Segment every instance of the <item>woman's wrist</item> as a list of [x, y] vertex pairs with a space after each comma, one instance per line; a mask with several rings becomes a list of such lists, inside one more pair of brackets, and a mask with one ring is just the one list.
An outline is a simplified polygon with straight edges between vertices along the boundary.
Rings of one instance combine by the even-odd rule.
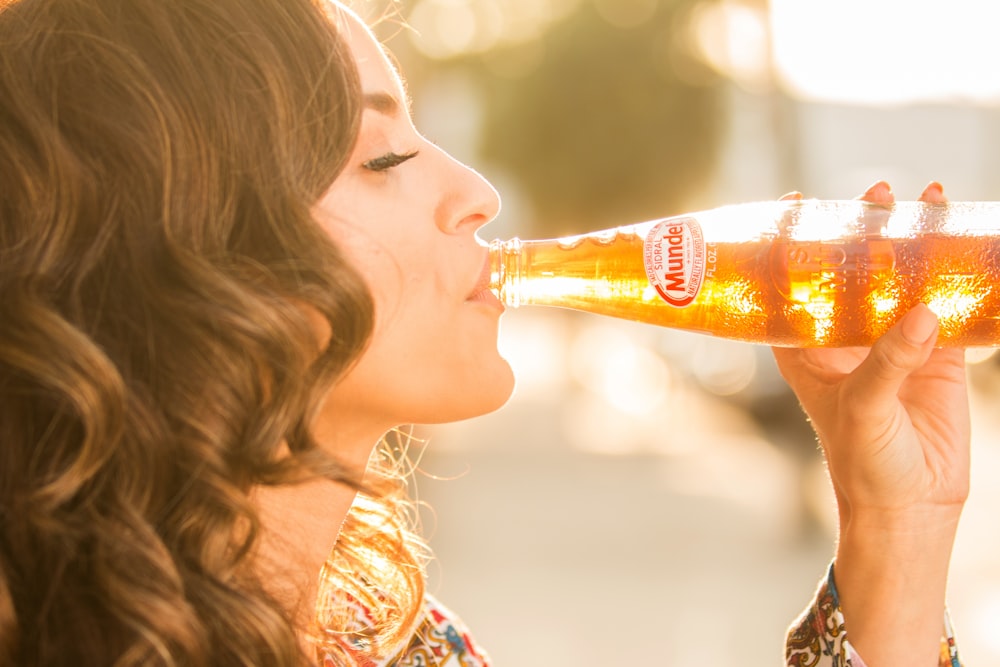
[[838, 541], [836, 561], [836, 584], [847, 633], [851, 643], [864, 658], [869, 667], [898, 664], [935, 666], [942, 636], [945, 595], [951, 553], [961, 507], [929, 506], [898, 511], [855, 510], [842, 530]]
[[861, 545], [881, 545], [880, 550], [896, 548], [904, 551], [913, 546], [920, 545], [927, 546], [938, 543], [950, 552], [958, 526], [964, 503], [941, 504], [926, 503], [898, 508], [888, 507], [845, 507], [840, 510], [840, 539], [855, 536], [859, 538]]

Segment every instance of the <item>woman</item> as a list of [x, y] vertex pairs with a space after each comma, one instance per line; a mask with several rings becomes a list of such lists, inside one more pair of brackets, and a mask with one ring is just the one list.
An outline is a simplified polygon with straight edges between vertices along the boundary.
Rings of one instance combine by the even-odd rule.
[[[486, 285], [486, 253], [475, 232], [496, 215], [500, 201], [489, 183], [423, 138], [413, 127], [400, 78], [363, 23], [341, 6], [298, 0], [21, 0], [2, 4], [0, 35], [0, 538], [0, 664], [483, 665], [488, 661], [456, 619], [423, 591], [424, 546], [408, 527], [412, 508], [403, 494], [403, 460], [384, 437], [400, 424], [463, 420], [501, 407], [514, 388], [511, 370], [495, 348], [501, 307]], [[964, 499], [962, 431], [934, 443], [956, 450], [949, 494], [931, 489], [908, 427], [887, 431], [884, 413], [908, 423], [894, 396], [900, 385], [918, 387], [921, 370], [957, 362], [930, 351], [934, 338], [907, 343], [911, 328], [933, 327], [933, 316], [918, 309], [885, 337], [854, 372], [838, 352], [786, 353], [781, 365], [815, 421], [830, 460], [845, 522], [836, 562], [842, 609], [869, 664], [936, 665], [944, 580], [952, 534], [930, 531], [916, 518], [951, 518]], [[806, 652], [824, 653], [825, 664], [842, 664], [848, 653], [835, 601], [822, 628], [806, 615], [789, 643], [789, 664], [806, 664]], [[898, 615], [899, 589], [880, 583], [888, 572], [926, 578], [924, 593], [907, 598], [908, 614]], [[900, 538], [870, 549], [883, 529]], [[850, 389], [854, 400], [836, 402], [836, 393]], [[835, 600], [824, 584], [817, 602]]]

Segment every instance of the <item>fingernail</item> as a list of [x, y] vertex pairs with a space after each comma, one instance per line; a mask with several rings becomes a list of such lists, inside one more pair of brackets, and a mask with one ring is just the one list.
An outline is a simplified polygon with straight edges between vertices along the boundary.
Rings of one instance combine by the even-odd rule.
[[858, 199], [875, 204], [882, 205], [892, 202], [893, 196], [891, 188], [886, 181], [881, 180], [872, 184], [868, 188]]
[[901, 323], [901, 331], [904, 338], [913, 345], [924, 345], [935, 333], [938, 325], [936, 317], [925, 304], [920, 304], [905, 315]]
[[945, 203], [947, 200], [943, 193], [943, 187], [938, 181], [931, 181], [925, 188], [920, 196], [920, 201], [931, 204], [936, 204]]
[[872, 184], [865, 192], [866, 195], [873, 195], [878, 193], [883, 192], [887, 194], [891, 192], [891, 188], [887, 182], [883, 180], [879, 180]]

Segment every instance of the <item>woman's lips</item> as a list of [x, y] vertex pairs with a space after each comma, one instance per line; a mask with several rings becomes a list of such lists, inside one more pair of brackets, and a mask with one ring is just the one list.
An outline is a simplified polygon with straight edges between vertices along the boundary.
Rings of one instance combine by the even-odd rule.
[[491, 277], [491, 266], [488, 255], [485, 259], [479, 279], [467, 300], [467, 301], [488, 303], [498, 306], [501, 310], [505, 308], [497, 297], [495, 293], [490, 289]]

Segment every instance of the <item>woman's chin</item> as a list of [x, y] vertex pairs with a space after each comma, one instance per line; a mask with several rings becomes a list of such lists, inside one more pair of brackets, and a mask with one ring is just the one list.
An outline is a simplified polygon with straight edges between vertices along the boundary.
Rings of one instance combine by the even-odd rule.
[[446, 423], [466, 420], [492, 413], [506, 405], [513, 394], [515, 386], [515, 377], [512, 369], [506, 360], [501, 359], [499, 363], [493, 363], [488, 371], [484, 368], [482, 373], [478, 374], [476, 380], [451, 401], [445, 400], [440, 403], [445, 411], [435, 417], [431, 423]]

